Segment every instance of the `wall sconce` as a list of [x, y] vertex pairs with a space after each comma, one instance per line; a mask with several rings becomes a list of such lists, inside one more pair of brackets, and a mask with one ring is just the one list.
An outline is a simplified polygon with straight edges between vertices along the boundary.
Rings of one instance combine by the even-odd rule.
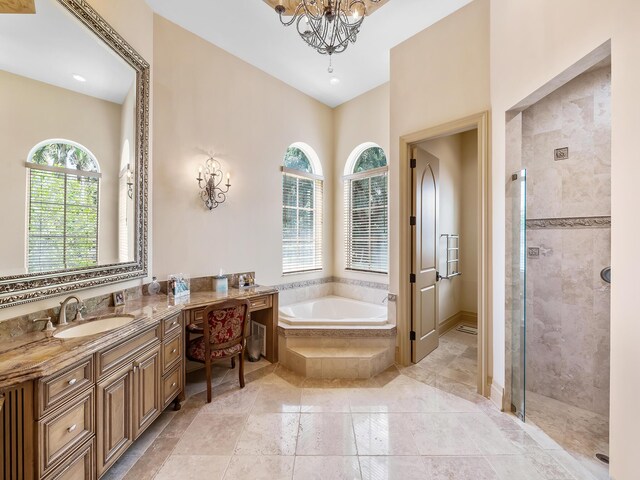
[[128, 196], [131, 199], [133, 199], [133, 173], [131, 169], [130, 170], [130, 166], [128, 163], [126, 174], [127, 178]]
[[230, 186], [230, 175], [228, 172], [224, 191], [220, 186], [223, 180], [223, 174], [220, 163], [211, 156], [206, 162], [204, 166], [200, 166], [197, 179], [199, 188], [202, 190], [200, 196], [206, 207], [211, 211], [226, 200], [226, 195]]

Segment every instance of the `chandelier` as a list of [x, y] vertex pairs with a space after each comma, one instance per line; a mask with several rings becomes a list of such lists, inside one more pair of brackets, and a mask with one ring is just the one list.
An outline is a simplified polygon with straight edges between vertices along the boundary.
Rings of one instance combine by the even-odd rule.
[[[287, 11], [282, 2], [274, 8], [279, 15], [281, 23], [285, 26], [295, 25], [300, 36], [305, 42], [319, 53], [325, 55], [331, 55], [344, 52], [350, 43], [355, 43], [357, 35], [367, 13], [367, 6], [365, 0], [299, 0], [298, 4], [293, 11], [291, 19], [285, 18]], [[367, 0], [368, 3], [376, 4], [382, 0]]]

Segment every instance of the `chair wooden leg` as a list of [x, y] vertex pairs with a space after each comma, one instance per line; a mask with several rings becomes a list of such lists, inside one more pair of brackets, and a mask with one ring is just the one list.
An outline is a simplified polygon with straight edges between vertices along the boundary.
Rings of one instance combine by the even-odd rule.
[[231, 360], [231, 369], [234, 369], [235, 367], [235, 357], [232, 357]]
[[244, 388], [245, 384], [244, 375], [244, 351], [242, 351], [239, 355], [239, 381], [241, 388]]
[[210, 403], [212, 399], [211, 375], [211, 364], [210, 359], [206, 359], [205, 364], [205, 370], [207, 385], [207, 403]]

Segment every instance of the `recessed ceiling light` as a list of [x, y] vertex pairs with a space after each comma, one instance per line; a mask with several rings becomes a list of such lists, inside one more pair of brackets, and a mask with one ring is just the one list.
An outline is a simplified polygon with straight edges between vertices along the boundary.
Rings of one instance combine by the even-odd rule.
[[75, 80], [79, 82], [85, 82], [87, 81], [86, 78], [81, 75], [77, 74], [74, 74], [72, 75]]
[[338, 85], [340, 83], [340, 79], [336, 77], [332, 77], [330, 80], [330, 84], [336, 86], [334, 85]]

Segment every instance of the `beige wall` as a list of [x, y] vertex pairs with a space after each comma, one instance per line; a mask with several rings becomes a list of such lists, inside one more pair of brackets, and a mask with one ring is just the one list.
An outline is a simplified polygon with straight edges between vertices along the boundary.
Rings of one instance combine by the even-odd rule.
[[[477, 135], [476, 130], [459, 134], [446, 136], [420, 143], [420, 147], [439, 159], [439, 202], [438, 221], [440, 234], [458, 234], [460, 238], [460, 260], [459, 269], [464, 275], [442, 280], [439, 284], [439, 320], [441, 324], [460, 312], [477, 313], [477, 179]], [[446, 240], [441, 238], [438, 246], [439, 272], [445, 276], [446, 248]]]
[[[91, 4], [106, 20], [114, 28], [138, 51], [150, 64], [153, 59], [153, 13], [144, 0], [90, 0]], [[0, 310], [0, 321], [17, 316], [60, 305], [61, 297], [53, 297], [45, 300]], [[142, 280], [135, 280], [112, 285], [84, 290], [80, 294], [81, 298], [86, 298], [105, 294], [119, 289], [128, 288], [141, 284]], [[152, 268], [152, 249], [151, 237], [152, 233], [150, 230], [149, 235], [150, 239], [149, 268]], [[150, 126], [151, 140], [153, 137], [153, 122]], [[149, 196], [153, 194], [153, 188], [150, 184]], [[150, 155], [151, 163], [153, 156], [151, 150]], [[153, 78], [153, 66], [151, 70]]]
[[117, 230], [118, 179], [121, 112], [121, 105], [92, 97], [0, 70], [0, 103], [3, 107], [3, 113], [0, 117], [0, 142], [3, 146], [3, 187], [0, 191], [0, 204], [12, 207], [3, 209], [3, 221], [12, 226], [3, 233], [3, 247], [0, 251], [1, 275], [13, 275], [26, 273], [26, 260], [28, 173], [25, 163], [32, 148], [41, 142], [50, 139], [67, 139], [81, 144], [95, 155], [99, 163], [102, 175], [100, 182], [99, 235], [98, 263], [106, 264], [117, 261], [118, 242]]
[[461, 227], [460, 247], [462, 253], [460, 265], [463, 274], [460, 278], [462, 283], [462, 293], [460, 303], [460, 310], [478, 314], [478, 250], [479, 246], [478, 223], [478, 205], [477, 201], [478, 189], [478, 134], [477, 129], [461, 134], [462, 174], [461, 188], [462, 192]]
[[[227, 272], [255, 270], [258, 283], [275, 284], [330, 275], [333, 264], [333, 218], [331, 193], [333, 186], [333, 139], [332, 110], [280, 81], [162, 18], [155, 17], [154, 168], [154, 273], [163, 279], [167, 274], [181, 272], [195, 276], [209, 275], [223, 267]], [[282, 174], [280, 169], [287, 146], [298, 141], [305, 142], [315, 150], [321, 160], [325, 177], [324, 232], [324, 272], [282, 277], [281, 231], [282, 219], [281, 204]], [[226, 202], [211, 212], [207, 210], [200, 199], [196, 179], [199, 166], [207, 159], [207, 152], [216, 153], [225, 172], [230, 172], [232, 185]]]
[[[489, 0], [476, 0], [391, 50], [390, 115], [391, 146], [390, 151], [391, 164], [390, 171], [390, 292], [399, 293], [401, 282], [400, 273], [402, 241], [409, 241], [400, 235], [404, 219], [400, 218], [400, 202], [409, 203], [408, 165], [400, 166], [400, 137], [486, 111], [490, 109], [489, 72]], [[398, 303], [398, 324], [408, 324], [407, 311]]]
[[389, 84], [387, 83], [335, 108], [333, 116], [333, 129], [335, 142], [334, 191], [333, 198], [335, 219], [333, 273], [337, 276], [383, 283], [387, 283], [388, 275], [348, 271], [345, 266], [344, 205], [344, 188], [343, 178], [345, 166], [354, 149], [363, 143], [372, 142], [378, 144], [385, 152], [388, 158], [390, 153], [389, 144]]
[[[610, 473], [615, 480], [634, 479], [638, 472], [637, 433], [640, 429], [640, 416], [637, 410], [637, 400], [640, 396], [640, 377], [637, 373], [637, 347], [640, 336], [640, 324], [637, 320], [635, 301], [637, 294], [637, 267], [640, 263], [640, 252], [636, 247], [639, 232], [629, 208], [639, 202], [637, 180], [640, 176], [640, 155], [637, 148], [637, 130], [640, 123], [640, 57], [637, 50], [640, 39], [640, 3], [635, 0], [618, 0], [607, 2], [595, 0], [541, 0], [534, 2], [513, 2], [509, 0], [492, 0], [491, 17], [492, 42], [491, 55], [493, 122], [493, 172], [494, 306], [504, 305], [504, 190], [506, 179], [505, 162], [505, 112], [610, 38], [612, 42], [612, 266], [615, 273], [615, 282], [612, 288], [611, 307], [611, 386]], [[497, 328], [504, 324], [504, 312], [495, 307], [494, 366], [494, 382], [504, 382], [499, 373], [504, 370], [504, 334]]]

